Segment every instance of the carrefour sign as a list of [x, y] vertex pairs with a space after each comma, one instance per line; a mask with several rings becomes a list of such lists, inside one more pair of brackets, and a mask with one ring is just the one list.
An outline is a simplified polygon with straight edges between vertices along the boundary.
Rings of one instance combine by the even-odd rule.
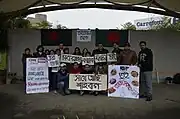
[[161, 17], [152, 17], [154, 18], [150, 18], [137, 20], [133, 21], [135, 22], [136, 29], [139, 30], [146, 30], [151, 29], [156, 26], [163, 24], [163, 18]]

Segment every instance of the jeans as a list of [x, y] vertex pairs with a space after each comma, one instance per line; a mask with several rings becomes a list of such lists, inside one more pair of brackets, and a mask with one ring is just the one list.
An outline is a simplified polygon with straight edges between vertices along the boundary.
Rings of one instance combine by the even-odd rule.
[[151, 96], [152, 94], [152, 71], [146, 71], [144, 72], [140, 72], [140, 94], [142, 95]]

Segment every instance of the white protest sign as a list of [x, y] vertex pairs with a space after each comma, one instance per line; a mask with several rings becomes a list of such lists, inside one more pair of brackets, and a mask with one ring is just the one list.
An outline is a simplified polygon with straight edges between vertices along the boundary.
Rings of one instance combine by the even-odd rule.
[[94, 65], [94, 57], [82, 57], [82, 65], [86, 65], [86, 64], [90, 65]]
[[108, 70], [108, 96], [111, 97], [116, 97], [131, 98], [138, 99], [139, 97], [139, 79], [140, 71], [139, 67], [135, 66], [123, 65], [109, 65]]
[[26, 71], [26, 92], [27, 94], [34, 93], [40, 93], [49, 92], [49, 86], [48, 71], [48, 67], [47, 60], [44, 58], [27, 58], [27, 61], [26, 66], [27, 64]]
[[52, 67], [51, 73], [52, 72], [58, 72], [60, 68], [58, 67]]
[[90, 42], [91, 40], [91, 30], [86, 30], [80, 29], [82, 30], [77, 30], [77, 41], [80, 42]]
[[76, 63], [81, 63], [82, 57], [82, 56], [77, 55], [65, 54], [61, 54], [61, 62], [66, 63], [73, 63], [78, 62]]
[[60, 64], [59, 57], [58, 55], [47, 55], [48, 67], [59, 67]]
[[95, 54], [95, 62], [98, 63], [107, 62], [107, 54]]
[[106, 90], [107, 88], [107, 75], [102, 75], [86, 74], [70, 74], [69, 79], [69, 89], [76, 90], [90, 90], [99, 91]]
[[117, 57], [116, 53], [107, 53], [107, 62], [117, 62]]

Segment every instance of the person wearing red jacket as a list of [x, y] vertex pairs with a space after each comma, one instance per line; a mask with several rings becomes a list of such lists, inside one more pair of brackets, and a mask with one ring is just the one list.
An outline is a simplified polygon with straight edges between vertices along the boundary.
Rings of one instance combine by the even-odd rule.
[[78, 63], [76, 62], [75, 62], [70, 70], [70, 73], [73, 74], [79, 74], [83, 71], [82, 70]]

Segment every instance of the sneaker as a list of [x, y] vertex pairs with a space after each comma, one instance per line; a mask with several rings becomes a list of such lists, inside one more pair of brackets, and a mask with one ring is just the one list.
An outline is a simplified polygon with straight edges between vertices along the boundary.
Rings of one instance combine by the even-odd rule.
[[152, 96], [147, 96], [146, 101], [151, 101], [152, 100]]
[[83, 96], [84, 95], [84, 91], [80, 91], [80, 95]]
[[70, 95], [70, 92], [67, 88], [65, 91], [65, 94]]
[[99, 94], [96, 90], [94, 93], [94, 96], [97, 96]]

